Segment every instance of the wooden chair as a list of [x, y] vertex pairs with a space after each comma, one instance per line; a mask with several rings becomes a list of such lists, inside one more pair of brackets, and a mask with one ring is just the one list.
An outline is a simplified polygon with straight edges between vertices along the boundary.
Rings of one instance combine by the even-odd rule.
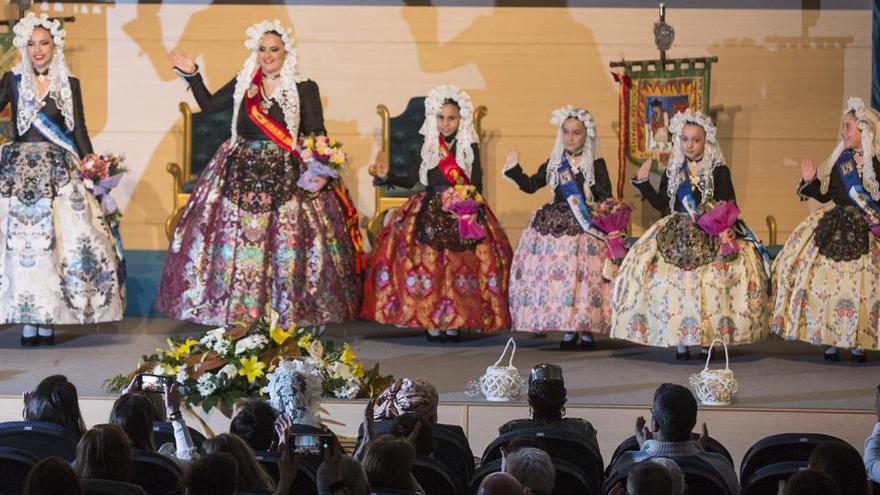
[[170, 239], [180, 215], [199, 177], [218, 149], [231, 135], [232, 108], [214, 112], [193, 112], [190, 106], [185, 102], [180, 102], [178, 107], [183, 117], [183, 151], [180, 163], [172, 162], [167, 164], [166, 169], [173, 179], [172, 191], [173, 203], [172, 213], [167, 217], [165, 224], [166, 235]]
[[[382, 121], [382, 150], [388, 158], [390, 175], [405, 176], [412, 173], [411, 168], [417, 168], [421, 161], [420, 153], [423, 137], [418, 133], [425, 119], [425, 97], [412, 97], [402, 114], [392, 118], [388, 108], [382, 104], [377, 105], [376, 110]], [[418, 184], [410, 189], [383, 186], [375, 188], [375, 208], [367, 229], [371, 247], [384, 226], [385, 216], [389, 210], [399, 208], [413, 195], [424, 190], [424, 186]], [[478, 136], [482, 139], [481, 121], [488, 112], [486, 106], [480, 105], [474, 109], [474, 127]], [[370, 167], [370, 175], [375, 176], [375, 169]]]

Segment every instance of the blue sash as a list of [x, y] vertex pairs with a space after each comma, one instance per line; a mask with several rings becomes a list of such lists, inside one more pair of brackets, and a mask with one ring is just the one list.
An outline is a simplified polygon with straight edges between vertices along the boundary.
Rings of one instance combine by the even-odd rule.
[[[40, 110], [32, 124], [47, 140], [73, 154], [74, 157], [79, 158], [79, 152], [69, 132], [47, 116]], [[18, 99], [18, 89], [21, 79], [21, 75], [17, 74], [15, 77], [14, 92], [13, 97]], [[36, 103], [32, 101], [21, 102], [26, 106], [24, 110], [30, 110]]]
[[852, 202], [866, 214], [876, 218], [880, 218], [880, 208], [865, 190], [861, 179], [858, 173], [858, 166], [854, 159], [853, 152], [851, 149], [846, 149], [841, 154], [834, 166], [837, 171]]
[[591, 212], [587, 203], [577, 182], [575, 175], [565, 154], [563, 153], [562, 160], [557, 169], [558, 181], [558, 187], [576, 220], [583, 231], [588, 234], [595, 235], [590, 229], [598, 232], [602, 232], [591, 219]]

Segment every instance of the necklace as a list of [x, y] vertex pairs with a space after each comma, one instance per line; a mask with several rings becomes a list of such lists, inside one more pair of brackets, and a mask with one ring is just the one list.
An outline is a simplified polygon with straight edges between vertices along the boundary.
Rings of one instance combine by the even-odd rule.
[[36, 69], [34, 69], [34, 73], [37, 77], [38, 81], [41, 83], [45, 82], [46, 79], [49, 71], [48, 67], [45, 71], [40, 71]]
[[269, 81], [274, 81], [280, 79], [281, 75], [280, 72], [273, 75], [268, 75], [267, 73], [263, 72], [262, 74], [264, 79], [271, 80]]

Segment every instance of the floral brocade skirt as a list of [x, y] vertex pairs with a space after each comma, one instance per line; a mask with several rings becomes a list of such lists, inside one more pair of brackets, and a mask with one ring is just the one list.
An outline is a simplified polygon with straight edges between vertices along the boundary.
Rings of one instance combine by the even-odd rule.
[[0, 156], [0, 245], [3, 251], [0, 261], [0, 323], [53, 324], [80, 324], [122, 320], [124, 308], [124, 286], [121, 281], [120, 258], [115, 239], [103, 219], [101, 207], [79, 177], [75, 160], [69, 153], [54, 144], [46, 142], [14, 142], [3, 147]]
[[480, 220], [487, 236], [475, 244], [463, 244], [459, 241], [454, 218], [443, 210], [438, 193], [419, 193], [408, 200], [381, 233], [370, 255], [361, 318], [379, 322], [417, 328], [447, 330], [480, 330], [488, 332], [511, 327], [508, 306], [508, 281], [512, 250], [505, 233], [487, 205]]
[[696, 227], [687, 215], [674, 213], [659, 220], [635, 243], [621, 265], [612, 290], [612, 337], [652, 346], [709, 345], [716, 337], [728, 344], [744, 344], [763, 340], [768, 337], [768, 281], [761, 256], [753, 243], [737, 238], [741, 253], [732, 261], [725, 261], [721, 256], [717, 240]]
[[773, 270], [773, 296], [774, 304], [771, 323], [771, 331], [787, 339], [795, 339], [818, 345], [828, 345], [850, 348], [858, 347], [871, 350], [880, 350], [880, 241], [871, 234], [861, 212], [853, 206], [840, 206], [828, 205], [813, 211], [791, 234], [774, 263]]
[[355, 269], [355, 250], [347, 232], [344, 214], [333, 191], [328, 188], [312, 194], [295, 186], [304, 167], [300, 159], [269, 141], [246, 141], [239, 138], [238, 142], [228, 141], [221, 146], [201, 176], [176, 226], [167, 256], [156, 305], [166, 316], [207, 325], [227, 326], [239, 322], [249, 324], [260, 318], [268, 305], [279, 313], [281, 325], [309, 326], [345, 322], [355, 318], [360, 304], [361, 280]]
[[603, 277], [605, 241], [584, 233], [566, 203], [550, 203], [538, 210], [531, 218], [516, 247], [511, 270], [509, 303], [513, 330], [539, 333], [549, 331], [585, 331], [606, 334], [610, 332], [611, 310], [610, 301], [611, 283]]

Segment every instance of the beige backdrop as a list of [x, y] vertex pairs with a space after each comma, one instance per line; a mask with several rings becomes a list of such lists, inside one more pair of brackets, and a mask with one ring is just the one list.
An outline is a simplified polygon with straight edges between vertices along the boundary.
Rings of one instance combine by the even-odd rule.
[[[180, 122], [175, 104], [182, 99], [194, 103], [164, 57], [172, 49], [189, 52], [198, 58], [210, 87], [215, 89], [233, 77], [247, 55], [242, 43], [246, 27], [265, 18], [278, 18], [294, 26], [303, 71], [320, 85], [329, 133], [344, 141], [352, 159], [345, 175], [363, 217], [373, 212], [373, 196], [367, 167], [378, 147], [379, 122], [374, 105], [385, 102], [394, 114], [401, 112], [410, 96], [424, 94], [433, 85], [453, 83], [469, 91], [476, 103], [489, 106], [483, 154], [487, 198], [515, 243], [530, 214], [550, 197], [547, 190], [528, 196], [500, 177], [505, 151], [513, 143], [521, 147], [524, 169], [533, 172], [549, 153], [555, 131], [549, 123], [550, 112], [564, 103], [588, 107], [597, 119], [601, 145], [613, 178], [617, 171], [617, 92], [607, 65], [611, 60], [656, 58], [651, 31], [656, 9], [258, 6], [42, 4], [51, 15], [76, 15], [76, 22], [68, 25], [67, 57], [72, 70], [82, 81], [88, 123], [97, 151], [124, 152], [131, 171], [115, 195], [124, 210], [122, 237], [128, 249], [166, 249], [163, 223], [171, 207], [171, 180], [164, 165], [180, 156]], [[670, 56], [719, 56], [712, 75], [711, 104], [718, 112], [719, 137], [733, 172], [738, 198], [747, 222], [766, 240], [765, 214], [773, 213], [778, 220], [781, 242], [810, 208], [797, 200], [794, 192], [803, 153], [822, 160], [834, 146], [842, 105], [847, 95], [869, 96], [871, 16], [868, 11], [841, 11], [672, 9], [667, 16], [678, 36]], [[657, 216], [639, 207], [633, 231], [642, 232]], [[628, 186], [626, 196], [638, 203]]]

